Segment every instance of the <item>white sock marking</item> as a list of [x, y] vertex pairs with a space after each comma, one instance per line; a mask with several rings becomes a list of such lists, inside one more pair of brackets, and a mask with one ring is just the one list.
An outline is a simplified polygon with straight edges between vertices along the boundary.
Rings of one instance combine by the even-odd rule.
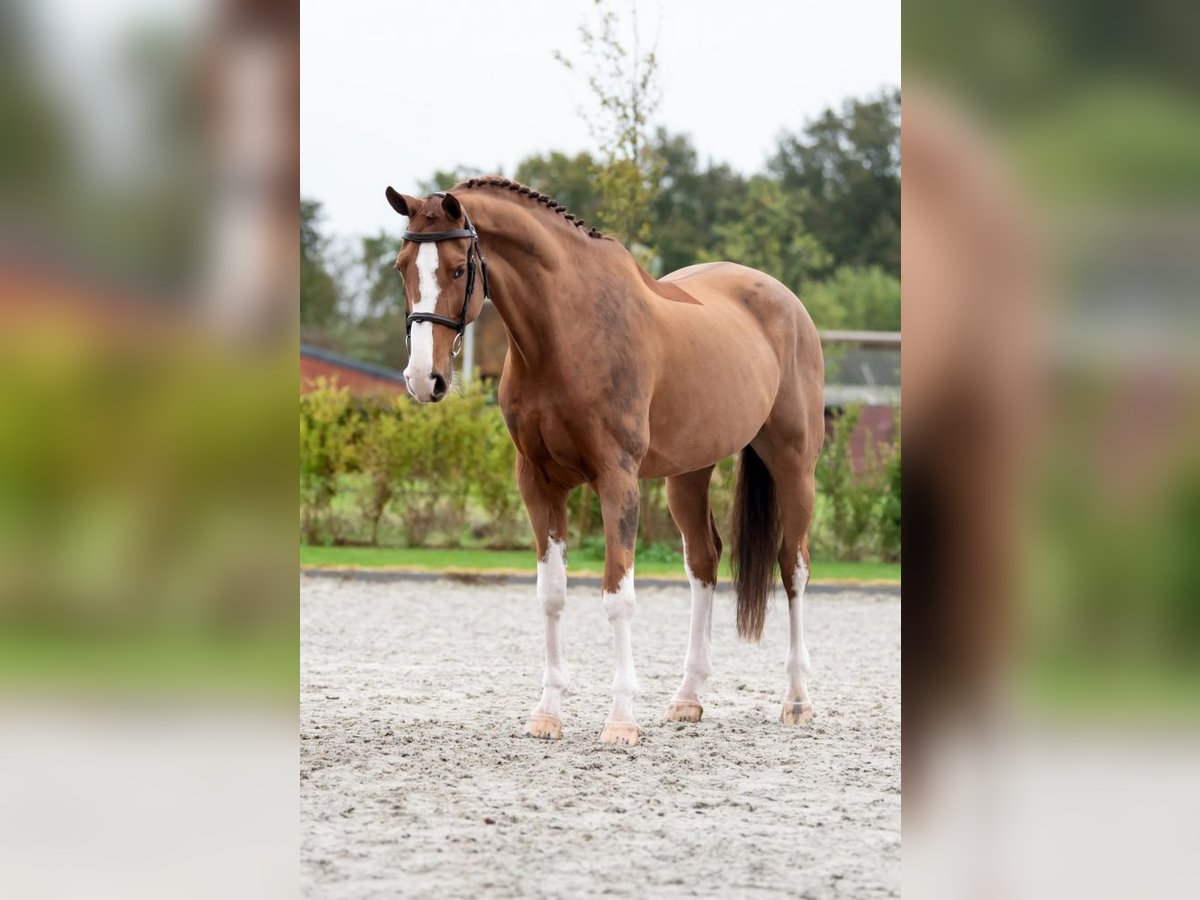
[[561, 717], [561, 698], [569, 683], [569, 674], [565, 652], [565, 636], [563, 616], [565, 605], [566, 577], [565, 543], [550, 537], [545, 557], [539, 560], [537, 566], [537, 594], [545, 616], [545, 653], [542, 698], [532, 712]]
[[711, 671], [711, 643], [712, 613], [715, 585], [703, 582], [696, 577], [687, 560], [687, 545], [684, 539], [684, 566], [691, 588], [691, 609], [689, 643], [684, 664], [683, 681], [674, 696], [675, 700], [700, 701], [700, 693]]
[[794, 596], [789, 603], [789, 650], [786, 665], [788, 680], [787, 702], [809, 702], [806, 681], [811, 672], [811, 661], [803, 634], [803, 598], [809, 574], [802, 554], [798, 554], [797, 565], [793, 578], [793, 590]]
[[613, 702], [608, 721], [635, 723], [633, 700], [640, 691], [632, 654], [631, 625], [635, 608], [634, 573], [632, 565], [622, 579], [616, 592], [603, 592], [603, 602], [608, 619], [613, 628], [614, 648], [616, 666], [612, 686]]

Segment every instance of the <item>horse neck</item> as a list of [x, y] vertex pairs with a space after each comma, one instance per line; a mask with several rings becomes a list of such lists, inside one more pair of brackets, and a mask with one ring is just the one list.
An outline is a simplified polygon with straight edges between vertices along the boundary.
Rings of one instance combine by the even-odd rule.
[[608, 249], [565, 223], [548, 218], [555, 213], [527, 209], [522, 205], [494, 197], [477, 198], [467, 194], [462, 197], [480, 234], [480, 243], [488, 262], [492, 301], [505, 325], [511, 351], [529, 372], [547, 368], [566, 358], [565, 332], [575, 333], [596, 315], [590, 299], [595, 296], [597, 280], [627, 277], [621, 266], [615, 267], [595, 250]]

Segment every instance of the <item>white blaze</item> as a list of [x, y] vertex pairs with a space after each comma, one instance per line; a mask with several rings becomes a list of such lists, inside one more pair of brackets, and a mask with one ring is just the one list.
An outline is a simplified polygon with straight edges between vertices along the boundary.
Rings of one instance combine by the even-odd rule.
[[[432, 393], [433, 351], [433, 324], [429, 322], [419, 322], [412, 325], [410, 333], [409, 361], [404, 373], [409, 390], [419, 399], [428, 399]], [[436, 243], [421, 243], [416, 260], [419, 295], [412, 312], [434, 313], [441, 290], [437, 276], [439, 259]]]

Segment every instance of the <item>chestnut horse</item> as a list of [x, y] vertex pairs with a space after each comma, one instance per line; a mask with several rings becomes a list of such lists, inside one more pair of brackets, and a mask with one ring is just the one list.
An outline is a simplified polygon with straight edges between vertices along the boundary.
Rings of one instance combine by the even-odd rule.
[[800, 725], [813, 717], [806, 683], [810, 666], [802, 625], [802, 602], [809, 575], [808, 531], [814, 508], [814, 466], [823, 441], [823, 360], [818, 331], [797, 296], [763, 272], [724, 261], [691, 266], [654, 281], [620, 243], [588, 227], [549, 198], [505, 178], [474, 178], [421, 200], [387, 189], [387, 201], [410, 222], [396, 264], [405, 282], [411, 356], [404, 375], [411, 395], [419, 402], [439, 401], [447, 394], [463, 329], [479, 314], [487, 291], [503, 322], [509, 344], [497, 396], [517, 453], [516, 475], [538, 548], [537, 593], [545, 615], [545, 661], [542, 696], [529, 717], [526, 732], [535, 737], [561, 737], [561, 699], [568, 683], [564, 628], [568, 491], [589, 484], [601, 502], [606, 549], [602, 594], [614, 641], [613, 701], [599, 740], [605, 743], [638, 743], [634, 700], [639, 691], [632, 651], [635, 540], [639, 515], [639, 479], [665, 477], [669, 510], [683, 537], [685, 568], [691, 587], [691, 625], [682, 681], [665, 714], [670, 721], [700, 721], [702, 688], [710, 672], [711, 614], [722, 542], [710, 509], [708, 486], [715, 463], [741, 450], [731, 534], [739, 636], [760, 639], [777, 562], [789, 601], [790, 639], [781, 722]]

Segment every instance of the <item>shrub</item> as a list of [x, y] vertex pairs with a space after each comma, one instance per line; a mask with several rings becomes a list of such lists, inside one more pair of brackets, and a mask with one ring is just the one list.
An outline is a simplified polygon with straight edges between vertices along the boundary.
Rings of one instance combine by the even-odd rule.
[[[486, 387], [475, 382], [442, 404], [418, 406], [405, 398], [351, 398], [347, 390], [325, 382], [300, 399], [302, 539], [313, 544], [355, 539], [377, 544], [398, 525], [404, 545], [459, 545], [466, 536], [492, 547], [529, 547], [531, 542], [513, 471], [515, 452], [498, 408], [491, 402]], [[813, 553], [829, 559], [900, 558], [900, 456], [898, 446], [870, 446], [865, 471], [855, 473], [850, 442], [860, 414], [853, 408], [840, 419], [817, 464], [817, 506], [812, 535]], [[669, 516], [661, 479], [644, 485], [639, 544], [642, 552], [677, 553], [679, 540]], [[568, 505], [572, 546], [603, 553], [603, 530], [599, 503], [588, 488], [571, 492]], [[726, 536], [735, 480], [733, 456], [716, 465], [710, 488], [710, 499], [718, 526]]]
[[899, 331], [901, 323], [901, 301], [900, 281], [877, 267], [843, 267], [838, 269], [826, 281], [809, 283], [802, 291], [805, 306], [821, 329], [859, 329], [885, 331]]
[[[391, 415], [395, 416], [396, 426], [391, 436], [395, 445], [386, 452], [391, 465], [394, 504], [407, 545], [423, 545], [435, 529], [453, 532], [457, 523], [446, 512], [457, 507], [456, 496], [446, 496], [451, 492], [463, 490], [458, 468], [463, 436], [454, 428], [453, 413], [447, 414], [447, 404], [419, 406], [402, 398], [392, 404]], [[443, 425], [448, 419], [452, 423], [448, 429]]]
[[484, 426], [474, 464], [473, 481], [486, 521], [479, 534], [489, 539], [489, 544], [506, 547], [516, 546], [529, 546], [530, 538], [525, 523], [525, 511], [517, 486], [515, 475], [515, 449], [498, 409], [494, 407], [485, 407], [481, 415]]
[[882, 510], [889, 482], [886, 451], [869, 442], [867, 453], [867, 464], [862, 472], [855, 473], [852, 450], [852, 437], [860, 419], [861, 409], [852, 406], [838, 419], [817, 463], [816, 474], [818, 499], [815, 531], [819, 553], [834, 559], [856, 561], [878, 552], [881, 541]]
[[359, 462], [364, 478], [358, 493], [361, 513], [370, 528], [370, 543], [377, 546], [379, 539], [379, 526], [389, 504], [395, 495], [396, 474], [404, 465], [404, 444], [401, 433], [402, 423], [393, 404], [376, 403], [364, 416], [360, 435]]
[[887, 451], [882, 482], [882, 493], [879, 511], [879, 523], [880, 557], [885, 562], [899, 562], [901, 558], [901, 458], [900, 448], [897, 443]]
[[336, 541], [340, 534], [336, 520], [331, 514], [331, 503], [336, 492], [338, 476], [354, 467], [355, 459], [355, 433], [359, 417], [352, 408], [349, 391], [320, 378], [315, 389], [300, 397], [300, 434], [301, 524], [304, 541], [314, 544]]
[[379, 542], [381, 524], [390, 511], [398, 520], [406, 544], [425, 545], [439, 534], [441, 544], [460, 544], [474, 503], [487, 519], [476, 532], [489, 537], [492, 543], [511, 545], [522, 511], [513, 473], [515, 452], [498, 410], [490, 405], [484, 388], [472, 384], [444, 403], [419, 407], [406, 398], [360, 398], [357, 460], [364, 477], [357, 485], [358, 508], [373, 545]]

